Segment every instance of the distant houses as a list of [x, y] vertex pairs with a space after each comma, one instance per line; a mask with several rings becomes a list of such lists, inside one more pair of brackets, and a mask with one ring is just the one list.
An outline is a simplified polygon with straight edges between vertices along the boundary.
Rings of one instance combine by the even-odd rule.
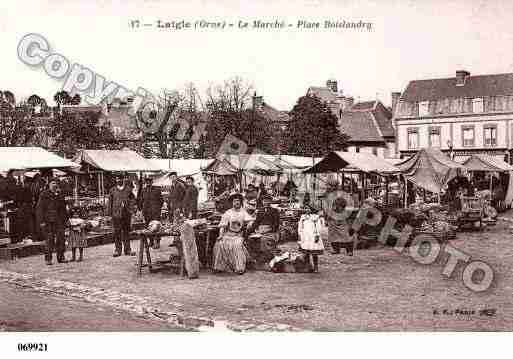
[[340, 131], [349, 136], [347, 151], [354, 152], [370, 153], [383, 158], [392, 158], [396, 157], [395, 133], [392, 120], [392, 111], [377, 100], [354, 103], [354, 97], [346, 96], [338, 88], [337, 80], [329, 79], [324, 87], [309, 87], [307, 91], [307, 95], [316, 96], [326, 103], [333, 113], [338, 119]]

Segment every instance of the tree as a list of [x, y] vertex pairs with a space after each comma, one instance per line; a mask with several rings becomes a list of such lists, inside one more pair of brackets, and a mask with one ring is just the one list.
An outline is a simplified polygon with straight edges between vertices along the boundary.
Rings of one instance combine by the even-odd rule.
[[29, 97], [27, 100], [27, 104], [33, 107], [35, 107], [41, 104], [41, 99], [38, 95], [34, 94], [30, 96]]
[[207, 95], [206, 108], [209, 114], [210, 121], [208, 122], [206, 130], [205, 143], [202, 144], [209, 156], [215, 156], [217, 151], [227, 135], [231, 135], [246, 143], [250, 151], [257, 145], [259, 150], [267, 152], [272, 152], [272, 124], [263, 116], [260, 113], [250, 106], [254, 89], [252, 85], [249, 84], [239, 77], [235, 77], [226, 81], [221, 85], [215, 86], [211, 86], [207, 91]]
[[0, 91], [0, 146], [23, 146], [29, 144], [35, 134], [35, 127], [33, 122], [32, 113], [29, 105], [24, 102], [16, 104], [14, 94], [9, 91]]
[[9, 104], [13, 106], [16, 104], [16, 100], [14, 95], [11, 91], [7, 90], [3, 91], [0, 91], [0, 101], [4, 101]]
[[79, 105], [81, 104], [81, 100], [82, 100], [80, 95], [78, 93], [74, 95], [70, 100], [70, 104], [73, 105]]
[[307, 156], [323, 156], [328, 152], [334, 150], [340, 150], [345, 149], [348, 136], [340, 132], [338, 125], [338, 120], [325, 103], [315, 96], [302, 96], [297, 102], [290, 114], [291, 118], [288, 128], [288, 136], [286, 140], [287, 153], [294, 155]]
[[117, 143], [113, 134], [109, 127], [100, 124], [101, 112], [93, 111], [65, 111], [55, 115], [51, 124], [51, 135], [54, 139], [53, 148], [71, 157], [79, 149], [104, 149], [117, 148]]
[[72, 97], [70, 95], [67, 91], [62, 90], [62, 91], [57, 92], [54, 96], [54, 100], [57, 104], [59, 108], [63, 105], [67, 105], [71, 104]]

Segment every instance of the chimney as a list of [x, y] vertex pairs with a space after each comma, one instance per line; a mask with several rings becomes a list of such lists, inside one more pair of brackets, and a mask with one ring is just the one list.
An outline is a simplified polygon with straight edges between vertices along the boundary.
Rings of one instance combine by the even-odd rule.
[[462, 70], [457, 70], [456, 73], [456, 86], [464, 86], [467, 78], [471, 75], [470, 74], [468, 71]]
[[257, 96], [255, 92], [252, 98], [253, 100], [253, 107], [254, 109], [258, 109], [261, 108], [264, 102], [263, 100], [263, 96]]
[[337, 80], [333, 79], [329, 79], [326, 83], [326, 85], [332, 92], [337, 93], [338, 93], [338, 85]]
[[392, 112], [392, 116], [394, 116], [397, 108], [397, 105], [399, 101], [401, 94], [400, 92], [392, 92], [391, 95], [391, 102]]

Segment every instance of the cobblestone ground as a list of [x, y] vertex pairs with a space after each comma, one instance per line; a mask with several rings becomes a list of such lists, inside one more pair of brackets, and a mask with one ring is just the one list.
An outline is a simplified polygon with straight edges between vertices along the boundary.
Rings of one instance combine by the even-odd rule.
[[[216, 275], [203, 270], [197, 280], [184, 279], [171, 272], [137, 275], [134, 257], [111, 258], [112, 245], [88, 248], [83, 262], [46, 266], [41, 256], [0, 263], [0, 280], [27, 286], [40, 291], [54, 291], [72, 296], [76, 295], [89, 301], [117, 307], [188, 327], [203, 328], [225, 328], [235, 330], [368, 330], [424, 330], [428, 331], [461, 330], [513, 330], [513, 305], [510, 299], [513, 288], [513, 242], [508, 227], [513, 223], [499, 220], [497, 225], [480, 232], [458, 233], [457, 239], [450, 242], [453, 246], [462, 250], [474, 260], [483, 260], [494, 268], [496, 275], [495, 283], [490, 290], [477, 294], [466, 288], [462, 281], [462, 269], [459, 265], [451, 278], [442, 277], [443, 259], [431, 265], [416, 264], [410, 258], [383, 247], [358, 251], [354, 257], [326, 254], [320, 258], [320, 273], [296, 273], [280, 274], [256, 271], [240, 276], [232, 275]], [[166, 258], [170, 250], [163, 241], [161, 250], [154, 255]], [[496, 309], [494, 316], [479, 314], [481, 309]], [[502, 215], [507, 218], [513, 217], [513, 211]], [[474, 314], [450, 313], [457, 310]], [[434, 315], [435, 309], [442, 314]]]

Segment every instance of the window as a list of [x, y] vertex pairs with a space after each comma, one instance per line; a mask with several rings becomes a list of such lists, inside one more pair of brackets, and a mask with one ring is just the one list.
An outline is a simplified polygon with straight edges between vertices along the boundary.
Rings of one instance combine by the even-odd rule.
[[430, 127], [429, 130], [429, 145], [432, 147], [441, 147], [441, 132], [440, 127]]
[[378, 154], [378, 149], [375, 147], [373, 147], [372, 150], [372, 154], [377, 156]]
[[485, 125], [484, 128], [484, 146], [487, 147], [492, 147], [497, 146], [497, 125]]
[[419, 133], [417, 128], [409, 128], [408, 131], [408, 137], [407, 135], [408, 143], [408, 149], [417, 149], [419, 145]]
[[429, 115], [429, 101], [422, 101], [424, 102], [419, 102], [419, 116], [425, 116]]
[[473, 147], [475, 142], [475, 137], [474, 126], [463, 126], [462, 129], [462, 143], [463, 147]]
[[483, 98], [474, 98], [472, 101], [472, 112], [477, 113], [481, 113], [484, 111], [484, 107]]
[[355, 149], [355, 152], [358, 153], [360, 152], [360, 147], [357, 146]]

